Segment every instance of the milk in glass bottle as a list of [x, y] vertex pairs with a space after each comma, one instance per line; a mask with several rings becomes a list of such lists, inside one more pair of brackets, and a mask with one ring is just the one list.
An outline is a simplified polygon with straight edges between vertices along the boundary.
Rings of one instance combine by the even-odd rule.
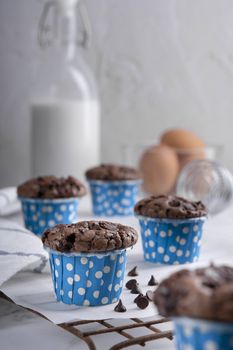
[[100, 162], [100, 127], [99, 104], [94, 79], [82, 56], [81, 48], [77, 43], [77, 6], [79, 6], [79, 0], [54, 0], [45, 4], [39, 25], [39, 33], [38, 37], [40, 46], [41, 66], [39, 71], [37, 87], [33, 93], [31, 104], [32, 148], [32, 176], [47, 175], [65, 176], [72, 175], [82, 180], [86, 169]]

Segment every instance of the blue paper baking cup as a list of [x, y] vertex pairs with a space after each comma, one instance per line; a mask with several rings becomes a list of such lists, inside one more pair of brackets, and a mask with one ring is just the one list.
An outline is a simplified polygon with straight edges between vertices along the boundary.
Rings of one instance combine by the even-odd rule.
[[92, 201], [92, 206], [94, 215], [99, 216], [126, 216], [133, 215], [134, 211], [134, 207], [137, 201], [141, 182], [141, 180], [119, 181], [106, 181], [90, 180], [89, 183], [91, 191]]
[[118, 301], [122, 291], [126, 262], [126, 249], [111, 251], [104, 253], [81, 253], [69, 254], [56, 252], [44, 247], [49, 252], [50, 258], [50, 264], [56, 299], [66, 304], [70, 304], [90, 306], [96, 306], [114, 303]]
[[159, 219], [138, 216], [141, 232], [144, 255], [144, 259], [153, 263], [166, 264], [182, 264], [197, 261], [200, 253], [200, 247], [205, 217], [180, 220], [176, 219]]
[[208, 321], [203, 320], [199, 319], [194, 319], [183, 317], [179, 318], [175, 318], [174, 322], [176, 341], [176, 349], [179, 350], [229, 350], [233, 350], [233, 323], [229, 323]]
[[46, 199], [38, 199], [24, 198], [20, 197], [23, 214], [24, 219], [25, 227], [31, 231], [35, 234], [40, 236], [47, 228], [52, 227], [60, 223], [67, 224], [75, 222], [78, 220], [78, 204], [79, 200], [78, 198]]

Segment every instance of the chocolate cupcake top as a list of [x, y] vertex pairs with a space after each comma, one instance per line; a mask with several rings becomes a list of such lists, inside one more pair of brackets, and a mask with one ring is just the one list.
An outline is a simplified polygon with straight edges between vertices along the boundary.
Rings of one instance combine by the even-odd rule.
[[80, 181], [70, 175], [66, 178], [60, 178], [53, 176], [42, 176], [37, 178], [29, 180], [17, 187], [17, 192], [18, 196], [26, 198], [54, 199], [63, 198], [77, 197], [81, 197], [85, 195], [87, 191], [84, 185]]
[[73, 224], [60, 224], [45, 231], [42, 237], [42, 241], [44, 245], [56, 251], [63, 252], [101, 252], [124, 248], [130, 247], [137, 242], [138, 236], [136, 230], [130, 227], [105, 221], [84, 221]]
[[154, 301], [158, 308], [160, 314], [164, 316], [184, 316], [218, 321], [233, 322], [233, 267], [225, 266], [217, 266], [211, 265], [206, 268], [201, 268], [191, 271], [185, 269], [175, 273], [161, 283], [154, 294]]
[[112, 164], [101, 164], [101, 165], [90, 169], [86, 171], [86, 178], [89, 180], [94, 180], [113, 181], [137, 180], [141, 178], [139, 171], [136, 169], [131, 167], [123, 166]]
[[153, 196], [140, 200], [135, 206], [134, 210], [136, 215], [139, 215], [152, 218], [184, 219], [191, 218], [199, 217], [207, 215], [206, 209], [203, 203], [199, 201], [197, 202], [188, 200], [181, 197], [176, 196], [172, 195], [161, 195], [157, 196]]

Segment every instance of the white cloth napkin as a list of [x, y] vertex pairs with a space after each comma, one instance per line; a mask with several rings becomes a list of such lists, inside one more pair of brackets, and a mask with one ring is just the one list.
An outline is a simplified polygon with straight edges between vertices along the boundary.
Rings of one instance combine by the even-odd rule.
[[42, 272], [44, 269], [48, 260], [48, 255], [44, 250], [40, 238], [33, 234], [29, 231], [17, 224], [12, 222], [1, 219], [0, 222], [0, 272], [1, 270], [0, 279], [0, 286], [14, 275], [19, 271], [26, 268], [30, 268], [37, 272]]
[[6, 187], [8, 188], [4, 188], [0, 189], [0, 216], [4, 216], [16, 213], [17, 212], [20, 210], [20, 203], [17, 198], [17, 194], [16, 187]]

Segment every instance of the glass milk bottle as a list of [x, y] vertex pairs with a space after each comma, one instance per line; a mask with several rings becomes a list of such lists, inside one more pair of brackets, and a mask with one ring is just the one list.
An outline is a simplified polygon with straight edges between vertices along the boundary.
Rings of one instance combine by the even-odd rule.
[[49, 175], [63, 176], [72, 175], [80, 179], [84, 179], [84, 173], [86, 169], [100, 162], [100, 127], [99, 104], [94, 79], [87, 65], [82, 57], [81, 48], [77, 44], [77, 8], [80, 0], [54, 0], [47, 3], [44, 8], [39, 25], [38, 39], [40, 47], [41, 63], [37, 81], [37, 87], [33, 94], [31, 101], [32, 153], [31, 163], [32, 167], [32, 176]]

